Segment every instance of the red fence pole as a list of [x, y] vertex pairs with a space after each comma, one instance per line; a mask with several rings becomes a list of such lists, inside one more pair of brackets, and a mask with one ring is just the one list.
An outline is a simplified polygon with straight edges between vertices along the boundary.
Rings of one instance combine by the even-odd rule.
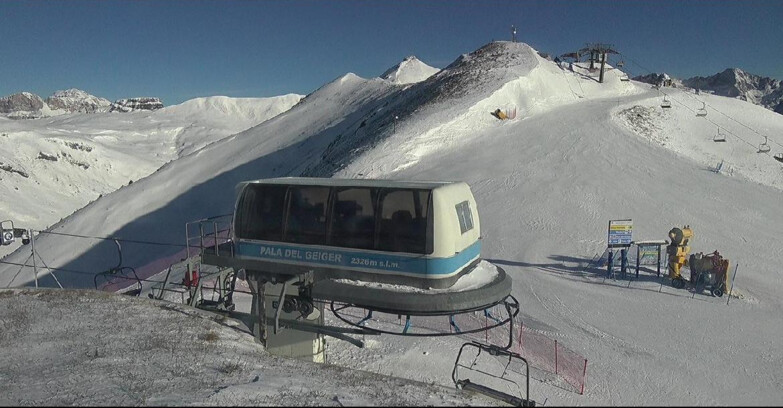
[[584, 362], [584, 368], [582, 382], [581, 388], [580, 395], [583, 395], [584, 393], [585, 383], [586, 377], [587, 359], [585, 359]]
[[557, 344], [557, 340], [554, 340], [555, 348], [555, 374], [558, 374], [558, 359]]

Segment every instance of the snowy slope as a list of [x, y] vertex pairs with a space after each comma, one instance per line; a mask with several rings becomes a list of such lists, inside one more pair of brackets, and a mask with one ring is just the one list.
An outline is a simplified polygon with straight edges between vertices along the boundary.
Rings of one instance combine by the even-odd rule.
[[[781, 276], [778, 269], [783, 221], [778, 204], [783, 196], [780, 190], [749, 181], [738, 173], [766, 169], [776, 172], [777, 178], [756, 180], [778, 186], [783, 175], [779, 163], [734, 139], [719, 147], [711, 141], [713, 125], [688, 110], [675, 108], [655, 117], [656, 136], [677, 142], [661, 146], [646, 135], [630, 132], [619, 113], [634, 106], [656, 106], [661, 100], [653, 90], [630, 96], [588, 95], [589, 100], [563, 106], [521, 121], [497, 122], [490, 128], [467, 122], [453, 138], [470, 136], [469, 143], [449, 143], [449, 139], [400, 143], [384, 145], [386, 151], [402, 148], [412, 152], [407, 164], [399, 156], [385, 161], [392, 173], [377, 169], [382, 152], [372, 151], [335, 176], [367, 174], [398, 179], [443, 179], [468, 181], [476, 195], [482, 220], [483, 257], [503, 266], [514, 279], [514, 293], [521, 301], [526, 320], [578, 351], [594, 364], [587, 375], [590, 391], [584, 398], [552, 388], [545, 391], [554, 404], [599, 404], [640, 405], [658, 402], [669, 404], [769, 404], [780, 399], [782, 345], [776, 341], [783, 328], [776, 323], [783, 304], [780, 299]], [[692, 252], [717, 250], [741, 266], [738, 285], [745, 297], [728, 308], [720, 300], [700, 297], [691, 301], [689, 293], [663, 287], [660, 294], [658, 281], [616, 285], [603, 283], [602, 271], [585, 267], [605, 248], [607, 220], [633, 218], [635, 239], [665, 239], [669, 228], [689, 224], [695, 229]], [[761, 108], [724, 98], [709, 102], [727, 112], [752, 110], [741, 119], [777, 134], [783, 125], [776, 115]], [[706, 166], [713, 158], [704, 152], [734, 148], [735, 173], [732, 177], [711, 173]], [[428, 359], [429, 371], [412, 355], [402, 363], [388, 364], [389, 373], [415, 372], [419, 381], [428, 379], [419, 373], [449, 370], [447, 360], [436, 370]]]
[[[220, 97], [200, 98], [153, 112], [139, 112], [124, 114], [97, 113], [91, 114], [66, 114], [51, 118], [24, 121], [0, 118], [0, 163], [7, 171], [0, 171], [0, 200], [4, 209], [2, 219], [13, 219], [17, 227], [43, 229], [97, 198], [133, 181], [137, 181], [153, 172], [163, 164], [212, 142], [254, 126], [287, 110], [301, 99], [300, 95], [291, 94], [272, 98], [232, 98]], [[7, 254], [8, 247], [1, 247], [0, 254]]]
[[[246, 131], [221, 139], [195, 152], [168, 163], [146, 178], [124, 187], [91, 203], [52, 228], [55, 232], [80, 231], [80, 235], [98, 236], [153, 237], [155, 241], [181, 244], [185, 222], [230, 212], [233, 205], [234, 186], [240, 181], [265, 175], [293, 174], [301, 171], [307, 163], [306, 157], [316, 157], [341, 130], [339, 123], [351, 120], [349, 116], [363, 109], [366, 99], [393, 92], [394, 86], [380, 79], [366, 80], [349, 73], [318, 90], [287, 112]], [[68, 269], [89, 270], [105, 267], [105, 262], [116, 264], [116, 250], [112, 244], [105, 246], [93, 240], [74, 240], [48, 235], [36, 242], [36, 248], [47, 252], [47, 264], [63, 265], [77, 259]], [[132, 264], [141, 265], [156, 257], [175, 254], [182, 248], [162, 246], [142, 247], [124, 246], [123, 258]], [[76, 274], [58, 278], [75, 286], [92, 285], [91, 280]], [[8, 285], [8, 279], [15, 279], [14, 285], [30, 282], [30, 274], [17, 276], [2, 274], [0, 286]], [[22, 263], [28, 253], [18, 253], [10, 258]], [[97, 265], [93, 255], [105, 260]], [[103, 221], [95, 224], [95, 218]], [[302, 142], [311, 137], [306, 145]]]
[[[146, 178], [105, 196], [54, 226], [53, 231], [181, 243], [185, 222], [232, 211], [235, 183], [244, 179], [303, 174], [324, 176], [467, 181], [476, 196], [482, 223], [483, 257], [503, 267], [514, 279], [513, 294], [520, 300], [526, 324], [576, 350], [590, 361], [584, 397], [537, 377], [531, 384], [534, 399], [557, 405], [686, 405], [771, 404], [783, 398], [779, 385], [783, 380], [780, 313], [783, 308], [779, 260], [782, 255], [781, 166], [768, 155], [753, 152], [753, 145], [761, 142], [747, 126], [771, 137], [772, 153], [780, 151], [782, 125], [780, 116], [737, 100], [712, 96], [704, 100], [713, 110], [705, 117], [694, 116], [700, 101], [672, 92], [673, 109], [660, 109], [661, 94], [642, 83], [620, 81], [620, 70], [610, 70], [603, 85], [587, 69], [562, 70], [524, 44], [499, 42], [467, 54], [426, 80], [402, 89], [382, 79], [362, 79], [350, 73], [328, 83], [287, 112], [246, 131], [221, 140], [171, 162]], [[602, 271], [587, 264], [605, 249], [608, 219], [634, 219], [634, 239], [663, 239], [672, 227], [689, 224], [695, 231], [691, 252], [711, 252], [716, 249], [740, 267], [737, 282], [740, 295], [727, 307], [725, 301], [661, 285], [653, 275], [631, 283], [603, 280]], [[383, 336], [378, 347], [360, 350], [333, 343], [336, 364], [446, 385], [459, 339], [404, 339]], [[40, 235], [35, 245], [47, 262], [69, 270], [98, 271], [117, 262], [112, 243]], [[174, 255], [180, 248], [160, 246], [124, 245], [126, 264], [138, 266], [162, 256]], [[0, 286], [29, 284], [32, 278], [28, 268], [15, 278], [18, 266], [0, 268]], [[57, 277], [68, 286], [90, 287], [92, 275], [59, 272]], [[489, 113], [511, 105], [519, 111], [515, 120], [500, 121]], [[715, 174], [708, 169], [719, 156], [735, 171]], [[731, 132], [723, 145], [710, 141], [717, 125]], [[22, 263], [26, 254], [18, 252], [5, 260]]]
[[[191, 99], [181, 104], [164, 108], [155, 112], [153, 118], [162, 120], [183, 121], [190, 124], [177, 138], [176, 143], [178, 148], [177, 155], [182, 156], [198, 150], [204, 146], [225, 136], [245, 130], [276, 116], [288, 110], [302, 99], [303, 95], [293, 94], [289, 94], [270, 98], [237, 98], [218, 96]], [[223, 128], [227, 129], [216, 136], [216, 131]]]
[[420, 61], [414, 56], [408, 56], [403, 61], [384, 72], [380, 77], [398, 85], [406, 85], [423, 81], [439, 71], [439, 69], [430, 66]]

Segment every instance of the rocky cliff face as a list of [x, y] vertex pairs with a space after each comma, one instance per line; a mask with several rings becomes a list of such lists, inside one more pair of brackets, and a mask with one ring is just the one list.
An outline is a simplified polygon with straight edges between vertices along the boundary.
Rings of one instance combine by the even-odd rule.
[[44, 101], [37, 95], [27, 92], [23, 92], [15, 94], [6, 97], [0, 98], [0, 113], [9, 114], [19, 112], [36, 112], [41, 110], [44, 105]]
[[634, 77], [635, 80], [656, 85], [666, 85], [668, 79], [675, 86], [683, 86], [708, 92], [717, 95], [735, 98], [750, 102], [774, 111], [783, 114], [783, 81], [767, 77], [763, 77], [749, 73], [737, 68], [730, 68], [711, 76], [705, 77], [698, 76], [682, 80], [671, 78], [666, 73], [652, 73], [647, 75]]
[[109, 100], [97, 97], [79, 89], [71, 88], [72, 89], [58, 91], [46, 99], [46, 103], [51, 109], [62, 110], [69, 112], [91, 113], [95, 112], [106, 111], [111, 104]]
[[141, 97], [137, 98], [119, 99], [110, 105], [109, 112], [130, 112], [140, 110], [147, 110], [151, 111], [163, 108], [163, 105], [159, 98], [149, 97]]
[[677, 86], [681, 84], [680, 81], [671, 77], [665, 73], [650, 73], [652, 74], [637, 76], [631, 79], [651, 84], [657, 86]]
[[729, 68], [717, 74], [707, 77], [698, 76], [684, 80], [683, 85], [696, 89], [707, 90], [719, 95], [741, 99], [773, 110], [779, 113], [783, 113], [783, 83], [779, 80], [751, 74], [737, 68]]

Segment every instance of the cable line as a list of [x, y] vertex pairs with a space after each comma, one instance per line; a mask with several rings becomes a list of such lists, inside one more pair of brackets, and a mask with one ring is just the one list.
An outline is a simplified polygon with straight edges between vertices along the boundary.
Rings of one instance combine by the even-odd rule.
[[[699, 99], [687, 92], [683, 92], [684, 95], [697, 101], [702, 103], [705, 107], [709, 106], [713, 110], [731, 120], [744, 127], [761, 137], [764, 138], [766, 143], [769, 139], [775, 144], [783, 148], [783, 144], [781, 144], [749, 126], [735, 119], [729, 115]], [[715, 122], [705, 116], [700, 116], [720, 129], [742, 141], [755, 149], [758, 149], [759, 145], [749, 142], [728, 129], [719, 125]], [[631, 58], [624, 54], [620, 54], [623, 58], [628, 60], [643, 70], [651, 74], [655, 72], [643, 66]], [[671, 96], [673, 101], [683, 106], [687, 109], [695, 113], [698, 112], [685, 104], [677, 100], [670, 94], [668, 94], [659, 88], [659, 92], [666, 96]], [[760, 153], [771, 155], [769, 151], [756, 150]]]
[[182, 244], [165, 243], [159, 242], [147, 241], [124, 239], [120, 238], [106, 237], [89, 236], [76, 234], [67, 233], [63, 233], [48, 231], [35, 231], [41, 234], [47, 234], [73, 237], [90, 239], [107, 240], [116, 240], [122, 242], [164, 246], [185, 247], [188, 245]]

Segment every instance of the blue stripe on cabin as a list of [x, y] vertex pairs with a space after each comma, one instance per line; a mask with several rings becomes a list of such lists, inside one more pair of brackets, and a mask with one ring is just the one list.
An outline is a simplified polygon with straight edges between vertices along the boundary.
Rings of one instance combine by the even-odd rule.
[[320, 246], [303, 246], [273, 242], [266, 243], [239, 241], [237, 247], [237, 255], [247, 259], [254, 259], [326, 267], [392, 272], [438, 277], [445, 277], [453, 274], [480, 255], [481, 242], [477, 241], [462, 251], [451, 257], [443, 258], [428, 258], [424, 255], [400, 255], [387, 253], [367, 252], [356, 250], [346, 250]]

